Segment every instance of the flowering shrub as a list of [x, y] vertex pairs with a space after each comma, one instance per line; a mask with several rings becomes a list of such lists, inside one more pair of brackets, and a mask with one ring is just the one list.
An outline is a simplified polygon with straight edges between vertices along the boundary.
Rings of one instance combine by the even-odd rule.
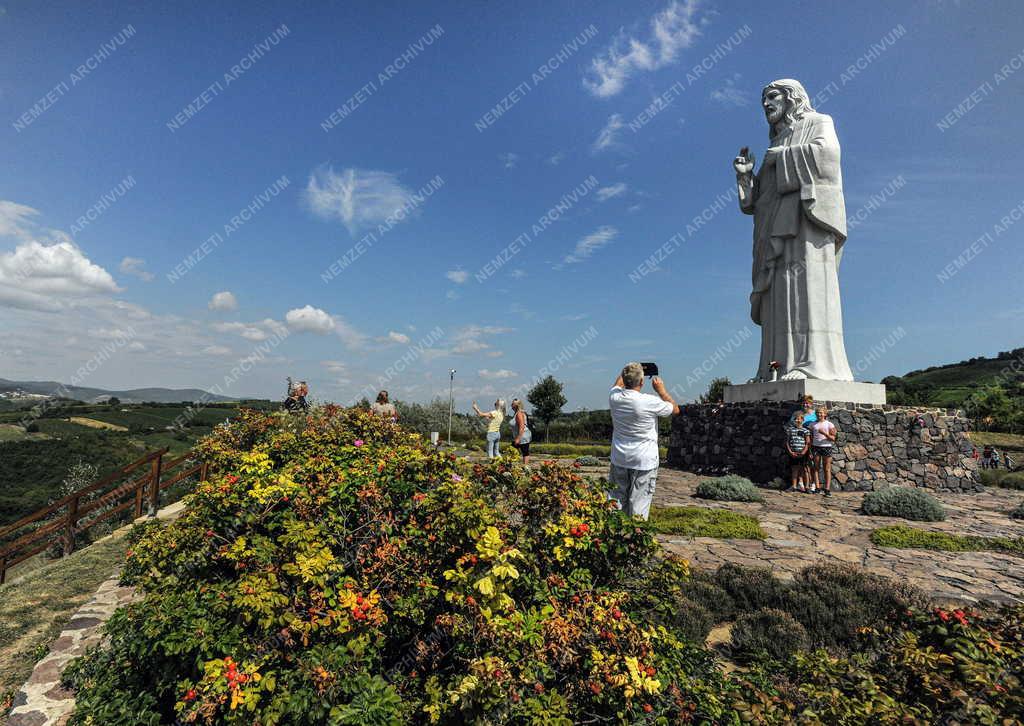
[[549, 462], [531, 473], [505, 460], [475, 466], [425, 445], [420, 437], [364, 412], [328, 406], [300, 416], [246, 412], [199, 443], [198, 452], [219, 474], [195, 488], [180, 519], [165, 525], [148, 525], [133, 544], [122, 579], [144, 591], [144, 598], [118, 611], [107, 625], [108, 643], [70, 666], [65, 678], [78, 692], [73, 724], [222, 724], [507, 723], [568, 724], [574, 722], [675, 723], [732, 721], [732, 689], [706, 650], [686, 639], [695, 632], [678, 614], [688, 573], [685, 561], [662, 556], [648, 526], [611, 510], [600, 484]]
[[[980, 613], [970, 610], [936, 608], [924, 611], [907, 611], [901, 620], [881, 629], [864, 628], [859, 652], [847, 657], [836, 657], [823, 650], [795, 654], [783, 675], [764, 668], [751, 679], [761, 686], [747, 685], [751, 695], [737, 703], [737, 711], [757, 714], [755, 722], [766, 724], [836, 724], [840, 725], [883, 724], [1020, 724], [1024, 718], [1024, 606], [1018, 605], [999, 612]], [[759, 687], [774, 680], [775, 686]]]

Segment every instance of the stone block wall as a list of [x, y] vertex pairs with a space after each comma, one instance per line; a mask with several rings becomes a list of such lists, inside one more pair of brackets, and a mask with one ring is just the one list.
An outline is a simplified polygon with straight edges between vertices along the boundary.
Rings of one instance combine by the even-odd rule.
[[[976, 462], [971, 456], [974, 446], [966, 435], [969, 421], [954, 410], [826, 402], [831, 421], [839, 428], [833, 463], [834, 487], [841, 490], [871, 490], [896, 484], [957, 491], [981, 491]], [[689, 406], [673, 420], [668, 452], [668, 465], [706, 474], [737, 473], [763, 485], [779, 478], [789, 482], [788, 458], [785, 448], [784, 426], [797, 407], [795, 403], [760, 402]]]

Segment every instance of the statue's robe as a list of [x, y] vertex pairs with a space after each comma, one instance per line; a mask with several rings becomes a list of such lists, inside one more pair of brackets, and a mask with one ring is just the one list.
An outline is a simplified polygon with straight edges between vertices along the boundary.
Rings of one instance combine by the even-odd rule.
[[840, 147], [830, 116], [809, 111], [770, 140], [773, 147], [781, 147], [781, 152], [762, 163], [753, 184], [753, 193], [741, 209], [754, 217], [751, 317], [762, 329], [762, 345], [757, 379], [771, 379], [770, 363], [777, 360], [780, 376], [795, 371], [810, 379], [853, 381], [845, 350], [838, 280], [838, 267], [847, 231], [840, 165]]

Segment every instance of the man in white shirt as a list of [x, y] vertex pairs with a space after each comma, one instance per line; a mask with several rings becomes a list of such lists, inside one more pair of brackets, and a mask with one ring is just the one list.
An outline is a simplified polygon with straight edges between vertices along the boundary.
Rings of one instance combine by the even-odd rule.
[[659, 460], [657, 418], [680, 413], [680, 409], [669, 394], [660, 378], [652, 377], [651, 384], [658, 396], [641, 393], [644, 380], [643, 368], [640, 363], [631, 362], [625, 366], [610, 392], [609, 401], [613, 427], [609, 481], [615, 486], [609, 495], [626, 515], [647, 519], [655, 489]]

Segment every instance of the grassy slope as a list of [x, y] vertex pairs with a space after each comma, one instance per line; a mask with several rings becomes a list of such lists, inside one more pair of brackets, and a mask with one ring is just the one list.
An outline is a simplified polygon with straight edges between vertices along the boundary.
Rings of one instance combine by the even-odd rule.
[[959, 407], [977, 389], [1000, 381], [1002, 372], [1012, 361], [987, 358], [932, 370], [912, 372], [903, 376], [886, 379], [887, 383], [894, 381], [892, 387], [904, 387], [909, 390], [930, 389], [929, 400], [930, 405], [945, 407]]
[[29, 676], [35, 663], [40, 659], [76, 610], [90, 598], [97, 588], [123, 560], [126, 548], [125, 529], [65, 558], [54, 561], [16, 581], [0, 586], [0, 715], [7, 712], [10, 697]]

